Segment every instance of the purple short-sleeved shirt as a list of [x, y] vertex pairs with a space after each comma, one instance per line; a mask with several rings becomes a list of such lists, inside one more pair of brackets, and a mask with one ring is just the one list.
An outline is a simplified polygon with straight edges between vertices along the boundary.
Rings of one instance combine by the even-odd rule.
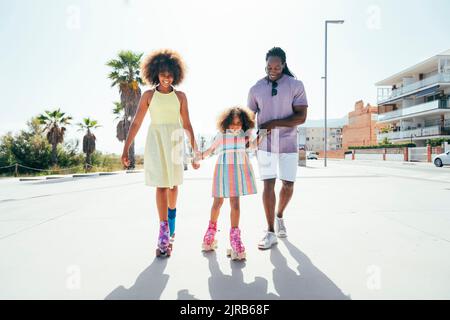
[[[248, 97], [248, 107], [257, 114], [257, 121], [258, 127], [263, 124], [271, 120], [281, 119], [286, 118], [294, 114], [293, 106], [308, 106], [307, 99], [303, 83], [296, 79], [287, 75], [283, 75], [277, 82], [277, 95], [272, 96], [272, 83], [265, 78], [260, 80], [250, 89]], [[276, 127], [268, 137], [263, 139], [259, 147], [260, 150], [276, 153], [294, 153], [298, 152], [297, 139], [297, 126], [292, 127]]]

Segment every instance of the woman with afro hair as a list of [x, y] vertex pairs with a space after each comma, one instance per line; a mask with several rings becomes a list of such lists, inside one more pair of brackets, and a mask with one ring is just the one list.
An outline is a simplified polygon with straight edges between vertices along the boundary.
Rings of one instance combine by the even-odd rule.
[[185, 93], [174, 89], [183, 81], [185, 74], [185, 66], [179, 54], [171, 50], [157, 50], [145, 58], [141, 67], [143, 79], [153, 88], [143, 93], [123, 149], [122, 162], [127, 167], [129, 163], [128, 154], [129, 148], [137, 133], [148, 110], [151, 121], [148, 131], [145, 146], [144, 161], [145, 185], [156, 187], [156, 201], [159, 215], [160, 227], [158, 242], [156, 256], [170, 256], [175, 233], [176, 205], [179, 185], [183, 183], [184, 159], [184, 134], [186, 130], [195, 155], [192, 165], [195, 170], [199, 168], [199, 155], [194, 133], [189, 116], [187, 99]]

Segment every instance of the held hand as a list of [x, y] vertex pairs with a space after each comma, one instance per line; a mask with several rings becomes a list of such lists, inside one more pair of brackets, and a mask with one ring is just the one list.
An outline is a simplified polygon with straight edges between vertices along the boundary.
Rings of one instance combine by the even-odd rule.
[[270, 134], [270, 131], [266, 129], [261, 129], [263, 130], [258, 130], [257, 137], [262, 140], [264, 138]]
[[126, 153], [124, 152], [121, 157], [121, 161], [124, 167], [128, 168], [130, 164], [130, 162], [128, 157], [128, 153]]
[[201, 155], [201, 153], [197, 151], [194, 151], [194, 158], [192, 160], [192, 166], [194, 170], [195, 170], [199, 169], [200, 165], [200, 163], [199, 163], [202, 158]]
[[265, 130], [270, 131], [267, 133], [271, 133], [269, 132], [276, 127], [275, 121], [274, 120], [270, 120], [272, 121], [269, 121], [261, 125], [260, 125], [259, 129], [261, 130]]
[[258, 144], [260, 144], [263, 140], [265, 138], [271, 134], [271, 131], [267, 129], [259, 129], [257, 133], [257, 138], [255, 139], [255, 143]]
[[192, 162], [192, 166], [194, 170], [196, 170], [200, 168], [200, 163], [196, 162]]
[[197, 162], [197, 163], [201, 161], [202, 160], [203, 160], [202, 152], [201, 154], [199, 151], [195, 151], [197, 152], [194, 152], [194, 157], [193, 162]]

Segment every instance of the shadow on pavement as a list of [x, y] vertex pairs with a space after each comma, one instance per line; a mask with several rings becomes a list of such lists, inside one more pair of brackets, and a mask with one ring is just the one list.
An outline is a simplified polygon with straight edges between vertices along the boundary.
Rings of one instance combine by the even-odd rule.
[[267, 294], [268, 286], [268, 281], [261, 277], [255, 277], [255, 281], [251, 283], [245, 283], [243, 280], [243, 274], [242, 270], [245, 266], [245, 262], [230, 261], [230, 265], [232, 270], [232, 275], [225, 275], [220, 269], [215, 251], [203, 254], [208, 259], [208, 263], [211, 274], [211, 276], [208, 280], [210, 295], [212, 300], [242, 300], [246, 299], [255, 300], [269, 300], [280, 299], [276, 294]]
[[[350, 296], [345, 295], [324, 273], [314, 266], [309, 258], [290, 242], [285, 239], [281, 242], [285, 244], [290, 254], [298, 264], [298, 273], [288, 267], [287, 260], [276, 246], [270, 250], [270, 260], [274, 267], [273, 274], [273, 280], [275, 289], [278, 294], [268, 293], [268, 281], [261, 277], [256, 277], [252, 283], [244, 283], [243, 270], [245, 262], [230, 261], [231, 275], [226, 275], [221, 270], [217, 258], [216, 252], [204, 253], [211, 275], [208, 279], [209, 292], [212, 300], [271, 300], [282, 299], [309, 300], [313, 299], [328, 300], [350, 300]], [[166, 287], [170, 276], [163, 273], [169, 260], [155, 258], [150, 266], [145, 269], [137, 278], [133, 286], [128, 289], [121, 285], [107, 295], [106, 300], [157, 300], [161, 298], [162, 293]], [[178, 291], [177, 300], [199, 300], [186, 289]]]
[[134, 285], [128, 289], [124, 288], [123, 286], [119, 286], [108, 295], [104, 300], [159, 300], [169, 280], [169, 275], [163, 273], [168, 263], [168, 259], [163, 259], [155, 258], [150, 266], [145, 269], [137, 278]]
[[270, 254], [270, 259], [275, 268], [273, 271], [273, 276], [274, 286], [281, 299], [290, 300], [350, 300], [350, 296], [346, 296], [324, 273], [314, 266], [309, 258], [296, 247], [286, 239], [281, 242], [285, 244], [291, 256], [295, 259], [298, 264], [297, 270], [299, 274], [288, 267], [286, 258], [281, 253], [277, 247], [272, 248]]
[[200, 300], [196, 298], [195, 297], [195, 296], [189, 293], [189, 290], [186, 289], [178, 291], [177, 298], [177, 300]]

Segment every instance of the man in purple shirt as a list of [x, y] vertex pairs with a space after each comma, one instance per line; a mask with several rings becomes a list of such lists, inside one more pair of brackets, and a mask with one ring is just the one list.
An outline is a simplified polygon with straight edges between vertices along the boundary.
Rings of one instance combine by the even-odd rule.
[[[298, 164], [297, 126], [303, 124], [306, 119], [308, 105], [303, 83], [296, 79], [287, 66], [285, 53], [281, 48], [275, 47], [266, 53], [266, 70], [267, 76], [260, 80], [250, 89], [248, 99], [248, 107], [256, 114], [259, 130], [267, 130], [270, 134], [262, 140], [257, 152], [258, 164], [261, 178], [264, 182], [263, 201], [268, 227], [267, 233], [257, 246], [261, 249], [268, 249], [277, 243], [277, 237], [287, 237], [283, 216], [284, 210], [292, 197]], [[275, 211], [276, 205], [275, 184], [277, 177], [283, 182], [279, 197], [275, 231]]]

